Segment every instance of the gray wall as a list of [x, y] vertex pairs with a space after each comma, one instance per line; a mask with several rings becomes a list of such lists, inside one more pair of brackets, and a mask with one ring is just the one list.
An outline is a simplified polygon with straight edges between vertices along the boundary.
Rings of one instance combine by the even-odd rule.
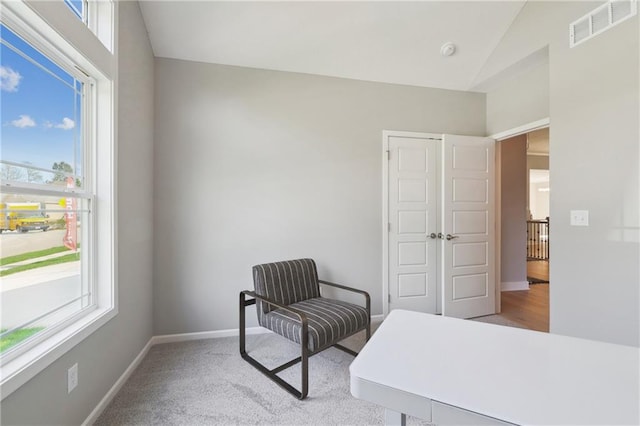
[[521, 72], [487, 93], [486, 119], [487, 123], [487, 134], [490, 135], [549, 117], [549, 64], [545, 62], [536, 65]]
[[[381, 314], [382, 129], [481, 135], [485, 133], [485, 96], [481, 94], [440, 90], [164, 59], [156, 59], [156, 181], [154, 322], [156, 334], [193, 332], [237, 328], [237, 300], [239, 290], [252, 288], [251, 266], [258, 263], [308, 256], [317, 260], [320, 277], [371, 291], [373, 314]], [[255, 323], [254, 314], [249, 313], [250, 325]]]
[[[550, 194], [552, 229], [550, 276], [550, 332], [637, 346], [640, 345], [640, 276], [638, 262], [640, 253], [639, 164], [639, 107], [638, 60], [639, 44], [637, 16], [572, 49], [568, 47], [567, 25], [602, 3], [570, 2], [528, 2], [490, 58], [485, 69], [496, 69], [539, 49], [546, 43], [549, 47], [550, 177], [553, 188]], [[569, 224], [570, 210], [589, 210], [590, 227], [574, 227]]]
[[[20, 424], [80, 424], [91, 412], [152, 336], [152, 253], [153, 231], [152, 227], [153, 115], [153, 58], [137, 2], [119, 2], [120, 28], [119, 52], [118, 157], [118, 286], [119, 315], [2, 401], [1, 423], [5, 425]], [[71, 394], [67, 394], [67, 369], [77, 361], [79, 370], [79, 385]]]
[[518, 283], [526, 287], [526, 276], [527, 272], [526, 263], [526, 222], [527, 218], [526, 209], [528, 192], [527, 183], [526, 152], [526, 135], [520, 135], [500, 142], [501, 179], [501, 283]]

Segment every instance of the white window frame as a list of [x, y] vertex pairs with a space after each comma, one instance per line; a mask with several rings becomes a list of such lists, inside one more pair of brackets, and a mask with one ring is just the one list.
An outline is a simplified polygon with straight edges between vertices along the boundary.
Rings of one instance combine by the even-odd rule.
[[[117, 315], [118, 309], [117, 305], [116, 176], [115, 162], [116, 148], [117, 55], [112, 51], [117, 41], [115, 18], [117, 14], [117, 2], [106, 0], [99, 1], [108, 14], [102, 22], [109, 18], [111, 46], [107, 46], [84, 25], [62, 0], [51, 2], [27, 1], [4, 2], [0, 11], [0, 18], [5, 25], [56, 62], [63, 64], [72, 64], [90, 78], [92, 84], [91, 95], [95, 97], [91, 117], [83, 117], [85, 131], [92, 133], [84, 135], [94, 141], [89, 146], [92, 168], [87, 180], [92, 187], [93, 245], [89, 261], [93, 267], [91, 271], [95, 307], [66, 321], [63, 327], [57, 326], [54, 333], [46, 333], [46, 338], [34, 345], [25, 346], [23, 351], [18, 351], [8, 360], [3, 359], [0, 368], [0, 395], [2, 400]], [[34, 189], [25, 183], [24, 191], [33, 193]]]
[[88, 16], [87, 9], [87, 0], [82, 0], [83, 5], [83, 9], [81, 10], [77, 10], [71, 1], [67, 0], [64, 0], [68, 7], [71, 8], [74, 13], [78, 12], [77, 13], [76, 15], [78, 15], [79, 14], [83, 16], [78, 16], [82, 21], [86, 23], [87, 21], [87, 14]]
[[85, 6], [86, 10], [85, 14], [86, 24], [89, 28], [109, 51], [113, 53], [115, 44], [114, 17], [115, 12], [112, 0], [85, 0]]

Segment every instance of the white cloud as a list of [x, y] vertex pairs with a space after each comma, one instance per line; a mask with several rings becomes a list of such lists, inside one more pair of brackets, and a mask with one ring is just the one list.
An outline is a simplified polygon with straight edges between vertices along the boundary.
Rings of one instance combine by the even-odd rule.
[[24, 128], [35, 127], [36, 125], [35, 121], [29, 116], [27, 115], [20, 115], [20, 118], [15, 120], [11, 121], [11, 125], [15, 126], [13, 127]]
[[0, 89], [4, 91], [11, 92], [15, 92], [18, 90], [18, 86], [22, 77], [18, 72], [8, 67], [0, 66]]
[[56, 124], [54, 127], [65, 130], [69, 130], [75, 128], [75, 121], [67, 117], [64, 117], [61, 124]]

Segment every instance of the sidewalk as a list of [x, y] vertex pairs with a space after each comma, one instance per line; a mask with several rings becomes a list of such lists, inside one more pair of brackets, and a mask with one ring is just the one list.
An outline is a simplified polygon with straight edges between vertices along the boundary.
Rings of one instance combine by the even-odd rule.
[[16, 266], [19, 266], [36, 262], [55, 258], [64, 256], [70, 254], [74, 253], [73, 251], [69, 250], [62, 252], [30, 259], [1, 266], [0, 265], [0, 270], [7, 270], [12, 268]]
[[[55, 280], [81, 274], [80, 261], [74, 261], [65, 263], [47, 266], [13, 274], [0, 278], [0, 293]], [[68, 252], [62, 252], [64, 253], [52, 255], [26, 261], [27, 263], [52, 257], [69, 254]], [[5, 265], [3, 269], [9, 266]]]

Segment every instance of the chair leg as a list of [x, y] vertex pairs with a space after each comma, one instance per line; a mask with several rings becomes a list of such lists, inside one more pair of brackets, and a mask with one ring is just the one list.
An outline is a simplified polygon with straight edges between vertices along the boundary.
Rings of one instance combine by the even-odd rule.
[[245, 312], [245, 308], [247, 304], [245, 300], [245, 295], [241, 292], [239, 296], [239, 350], [241, 355], [244, 356], [246, 353], [245, 335], [246, 333]]
[[302, 335], [301, 338], [301, 396], [298, 398], [301, 400], [305, 399], [308, 394], [308, 362], [309, 358], [308, 339], [308, 334], [305, 329], [301, 330]]
[[[272, 369], [269, 369], [252, 357], [246, 351], [246, 332], [245, 307], [256, 304], [256, 299], [245, 301], [245, 295], [242, 291], [240, 294], [239, 331], [239, 350], [242, 358], [258, 370], [285, 390], [300, 400], [305, 399], [308, 394], [308, 361], [309, 357], [308, 342], [308, 332], [302, 333], [301, 355], [300, 357], [290, 361]], [[286, 369], [298, 363], [301, 362], [301, 390], [299, 391], [292, 386], [277, 375], [277, 373]], [[307, 330], [306, 320], [305, 319], [303, 329]]]

